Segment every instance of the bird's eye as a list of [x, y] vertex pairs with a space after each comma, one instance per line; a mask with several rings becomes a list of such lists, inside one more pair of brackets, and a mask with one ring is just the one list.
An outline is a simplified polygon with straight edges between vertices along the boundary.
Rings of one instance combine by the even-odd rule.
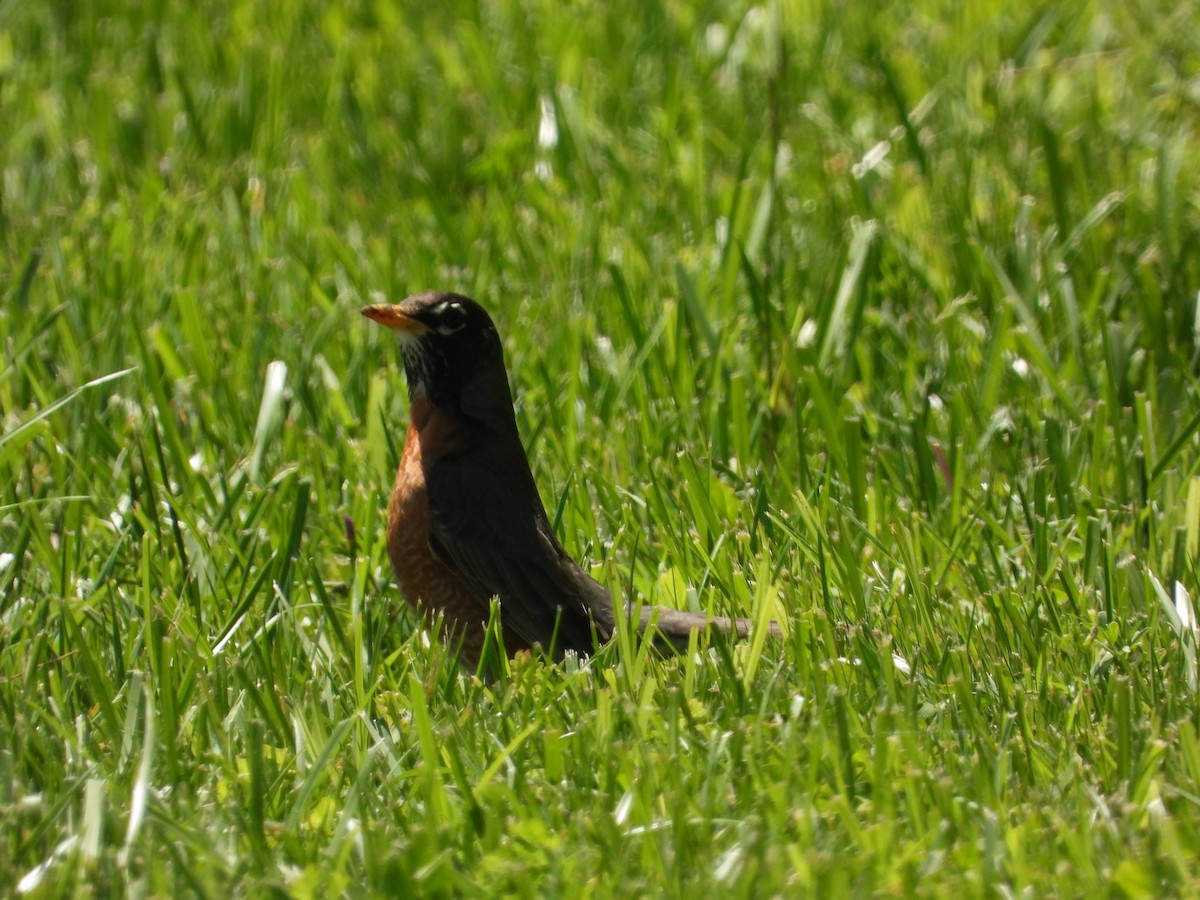
[[454, 301], [442, 304], [437, 310], [437, 318], [435, 329], [440, 335], [449, 335], [461, 329], [466, 324], [467, 314], [461, 303]]

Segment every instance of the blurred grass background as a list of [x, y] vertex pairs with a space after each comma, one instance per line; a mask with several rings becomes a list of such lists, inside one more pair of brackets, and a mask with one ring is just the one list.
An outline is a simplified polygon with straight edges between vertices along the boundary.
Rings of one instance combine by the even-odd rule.
[[[1195, 602], [1200, 531], [1200, 140], [1200, 7], [1153, 2], [975, 3], [558, 4], [543, 2], [163, 3], [0, 3], [0, 641], [0, 886], [33, 894], [683, 894], [1043, 894], [1153, 896], [1194, 892], [1200, 832]], [[619, 593], [700, 609], [783, 617], [789, 638], [659, 660], [622, 643], [584, 667], [517, 662], [507, 678], [485, 687], [430, 644], [389, 583], [381, 512], [407, 415], [395, 347], [357, 317], [361, 304], [428, 288], [458, 289], [490, 308], [505, 339], [520, 423], [561, 538]]]

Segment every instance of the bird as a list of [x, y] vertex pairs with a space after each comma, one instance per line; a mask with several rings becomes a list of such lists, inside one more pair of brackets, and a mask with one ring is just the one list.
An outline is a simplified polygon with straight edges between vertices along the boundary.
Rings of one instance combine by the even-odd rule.
[[[537, 488], [517, 425], [500, 336], [489, 313], [474, 300], [453, 292], [425, 291], [395, 304], [379, 303], [363, 307], [361, 315], [391, 330], [398, 340], [409, 396], [409, 422], [387, 511], [387, 550], [400, 592], [407, 602], [430, 619], [441, 618], [443, 639], [455, 647], [461, 664], [476, 668], [484, 651], [491, 601], [497, 599], [505, 652], [511, 655], [538, 647], [555, 661], [572, 652], [585, 657], [614, 636], [618, 621], [612, 595], [571, 557], [556, 537]], [[742, 638], [749, 636], [751, 621], [627, 603], [626, 610], [641, 634], [651, 633], [664, 648], [687, 649], [691, 632], [708, 629]], [[782, 635], [778, 623], [770, 622], [771, 634]]]

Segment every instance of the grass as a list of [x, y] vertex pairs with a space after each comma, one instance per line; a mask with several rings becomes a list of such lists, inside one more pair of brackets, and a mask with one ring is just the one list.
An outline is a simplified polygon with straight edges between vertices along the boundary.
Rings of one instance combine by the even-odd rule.
[[[1200, 544], [1200, 12], [1191, 4], [1009, 3], [572, 5], [502, 0], [480, 4], [0, 4], [0, 341], [0, 890], [35, 895], [625, 894], [1158, 896], [1196, 893], [1200, 820], [1196, 606]], [[622, 639], [585, 664], [518, 659], [498, 682], [482, 684], [428, 639], [392, 587], [381, 534], [384, 500], [407, 415], [395, 347], [356, 315], [361, 304], [430, 287], [462, 290], [490, 307], [505, 338], [520, 424], [561, 537], [617, 592], [660, 603], [783, 619], [789, 636], [660, 659]]]

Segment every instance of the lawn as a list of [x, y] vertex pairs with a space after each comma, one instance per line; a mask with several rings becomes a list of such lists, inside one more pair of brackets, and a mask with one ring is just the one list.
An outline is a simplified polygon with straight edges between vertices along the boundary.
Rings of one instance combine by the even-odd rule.
[[[1196, 698], [1200, 532], [1200, 5], [1142, 0], [687, 3], [446, 2], [11, 3], [0, 6], [0, 895], [48, 896], [841, 896], [892, 895], [1149, 897], [1200, 894], [1200, 706]], [[784, 640], [709, 641], [668, 659], [623, 637], [588, 661], [520, 657], [492, 683], [462, 669], [398, 597], [384, 550], [383, 512], [408, 413], [396, 344], [358, 308], [428, 288], [465, 292], [489, 308], [503, 335], [520, 428], [559, 537], [616, 594], [647, 602], [781, 620]]]

